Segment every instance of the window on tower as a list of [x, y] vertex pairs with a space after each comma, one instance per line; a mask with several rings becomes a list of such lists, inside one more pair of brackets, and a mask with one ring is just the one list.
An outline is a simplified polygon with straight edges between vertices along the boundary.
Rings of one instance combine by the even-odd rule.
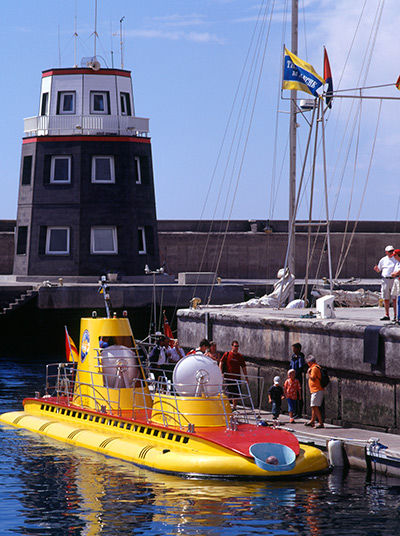
[[48, 115], [48, 97], [49, 93], [47, 92], [46, 92], [42, 94], [41, 107], [41, 116]]
[[114, 156], [92, 156], [92, 170], [91, 177], [92, 183], [115, 183], [115, 175]]
[[135, 179], [136, 184], [140, 184], [142, 183], [141, 174], [141, 167], [140, 158], [138, 157], [134, 157], [135, 165], [136, 181]]
[[23, 160], [22, 177], [22, 182], [21, 180], [22, 185], [27, 185], [31, 184], [32, 163], [32, 155], [26, 155], [28, 156], [24, 156]]
[[108, 91], [92, 91], [90, 94], [90, 110], [92, 114], [110, 114], [110, 97]]
[[46, 254], [51, 255], [68, 255], [70, 251], [70, 231], [69, 227], [48, 227], [46, 237]]
[[138, 253], [141, 254], [145, 254], [147, 253], [146, 244], [146, 237], [145, 228], [143, 227], [138, 227]]
[[118, 254], [117, 234], [117, 230], [115, 226], [96, 226], [91, 228], [91, 254]]
[[57, 114], [75, 114], [75, 92], [58, 92], [57, 110]]
[[17, 231], [17, 239], [16, 254], [19, 255], [26, 254], [27, 252], [27, 239], [28, 227], [26, 226], [18, 226]]
[[51, 159], [50, 182], [53, 183], [71, 183], [71, 156], [62, 156], [52, 156]]

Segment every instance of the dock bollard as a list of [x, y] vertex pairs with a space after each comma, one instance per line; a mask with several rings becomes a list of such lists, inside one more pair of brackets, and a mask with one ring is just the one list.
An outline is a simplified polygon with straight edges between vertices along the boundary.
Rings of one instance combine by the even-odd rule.
[[344, 467], [346, 463], [344, 453], [344, 446], [342, 440], [330, 440], [328, 443], [328, 453], [330, 465], [334, 467]]

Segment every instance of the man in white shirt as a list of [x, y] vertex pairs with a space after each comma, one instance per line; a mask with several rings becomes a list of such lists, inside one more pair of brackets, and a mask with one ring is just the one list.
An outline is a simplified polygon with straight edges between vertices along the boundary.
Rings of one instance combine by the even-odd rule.
[[[394, 281], [391, 294], [393, 300], [397, 301], [397, 316], [399, 313], [399, 307], [400, 285], [400, 249], [396, 249], [393, 254], [393, 258], [396, 262], [394, 270], [392, 274]], [[396, 324], [400, 324], [398, 316], [394, 319]]]
[[[381, 273], [382, 280], [381, 285], [381, 296], [384, 301], [385, 311], [385, 315], [380, 319], [383, 321], [390, 320], [389, 312], [392, 288], [394, 281], [392, 275], [395, 270], [396, 261], [393, 257], [393, 255], [395, 248], [389, 244], [385, 249], [386, 255], [374, 266], [374, 270], [378, 273]], [[397, 299], [393, 299], [394, 321], [397, 317]]]

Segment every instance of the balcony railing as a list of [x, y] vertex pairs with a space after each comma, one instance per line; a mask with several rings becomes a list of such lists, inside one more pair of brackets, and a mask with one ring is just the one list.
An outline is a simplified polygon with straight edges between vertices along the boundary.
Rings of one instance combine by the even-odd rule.
[[74, 135], [78, 134], [89, 135], [119, 135], [147, 137], [149, 133], [149, 119], [129, 116], [112, 116], [108, 115], [102, 116], [91, 115], [87, 116], [67, 115], [57, 115], [55, 116], [37, 116], [24, 119], [24, 130], [25, 136]]

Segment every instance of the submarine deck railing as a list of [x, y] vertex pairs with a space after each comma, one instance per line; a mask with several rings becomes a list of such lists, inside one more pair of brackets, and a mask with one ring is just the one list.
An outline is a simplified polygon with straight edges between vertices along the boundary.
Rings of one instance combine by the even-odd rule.
[[[222, 385], [202, 384], [198, 396], [184, 393], [199, 390], [199, 384], [173, 384], [165, 370], [148, 368], [145, 373], [147, 377], [143, 379], [143, 368], [139, 365], [123, 365], [118, 374], [107, 374], [102, 371], [81, 372], [83, 377], [89, 377], [89, 381], [81, 381], [73, 363], [58, 363], [46, 365], [46, 383], [45, 390], [47, 397], [55, 398], [57, 402], [87, 410], [91, 409], [103, 413], [155, 423], [153, 418], [155, 411], [161, 418], [163, 426], [193, 430], [197, 417], [223, 417], [227, 430], [234, 430], [239, 422], [256, 422], [260, 420], [260, 408], [255, 408], [252, 397], [249, 382], [231, 375]], [[209, 398], [219, 398], [222, 411], [218, 413], [184, 413], [179, 410], [180, 401], [184, 399], [186, 402], [197, 401]], [[131, 408], [123, 408], [121, 402], [122, 388], [132, 388], [134, 401]], [[227, 411], [225, 403], [227, 398], [236, 398], [240, 408], [238, 412]], [[264, 386], [264, 377], [248, 374], [250, 381], [258, 381], [261, 385], [260, 407]], [[207, 387], [209, 392], [217, 391], [214, 395], [207, 395]]]

